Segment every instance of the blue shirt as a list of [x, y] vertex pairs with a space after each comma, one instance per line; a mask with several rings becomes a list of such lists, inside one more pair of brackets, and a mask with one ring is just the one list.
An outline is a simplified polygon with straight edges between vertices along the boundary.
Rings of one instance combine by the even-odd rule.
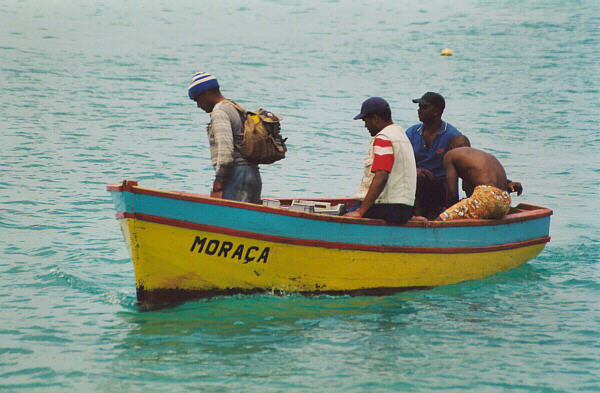
[[423, 124], [417, 124], [412, 126], [406, 130], [406, 134], [412, 145], [415, 156], [416, 166], [419, 168], [424, 168], [430, 170], [436, 177], [445, 177], [446, 173], [443, 164], [443, 158], [446, 152], [451, 139], [455, 136], [462, 135], [454, 126], [442, 120], [442, 126], [433, 140], [431, 146], [427, 147], [423, 134]]

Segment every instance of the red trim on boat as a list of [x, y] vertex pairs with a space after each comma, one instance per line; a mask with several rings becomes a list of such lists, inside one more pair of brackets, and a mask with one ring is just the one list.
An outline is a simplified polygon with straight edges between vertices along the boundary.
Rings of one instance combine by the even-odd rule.
[[128, 218], [189, 229], [204, 231], [265, 241], [305, 246], [344, 249], [351, 250], [400, 253], [398, 252], [412, 253], [454, 254], [459, 253], [477, 253], [497, 251], [519, 248], [549, 242], [551, 237], [547, 236], [518, 242], [487, 246], [463, 247], [423, 247], [401, 246], [386, 246], [355, 244], [317, 240], [302, 239], [263, 234], [209, 225], [195, 223], [140, 213], [127, 213], [121, 212], [116, 214], [118, 219]]
[[107, 185], [107, 191], [113, 191], [130, 192], [134, 192], [133, 187], [139, 188], [138, 186], [138, 182], [134, 180], [122, 180], [124, 181], [120, 184], [111, 184]]
[[[126, 180], [121, 184], [111, 184], [107, 186], [107, 191], [127, 192], [195, 202], [213, 205], [217, 205], [264, 212], [268, 213], [299, 217], [315, 220], [371, 225], [398, 226], [381, 220], [358, 218], [352, 218], [294, 211], [282, 208], [268, 207], [260, 205], [242, 202], [212, 198], [206, 195], [182, 192], [177, 192], [139, 187], [137, 182], [132, 180]], [[402, 226], [413, 227], [449, 227], [502, 225], [510, 223], [525, 221], [552, 215], [552, 210], [542, 207], [526, 204], [520, 204], [510, 213], [500, 220], [470, 219], [451, 221], [410, 221]], [[334, 198], [330, 199], [310, 198], [310, 200], [336, 202], [340, 203], [356, 201], [352, 198]], [[291, 198], [275, 198], [281, 201], [291, 203]]]

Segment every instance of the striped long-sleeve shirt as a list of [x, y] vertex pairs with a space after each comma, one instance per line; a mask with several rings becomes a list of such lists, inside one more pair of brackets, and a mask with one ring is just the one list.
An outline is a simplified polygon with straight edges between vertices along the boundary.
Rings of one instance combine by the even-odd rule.
[[223, 182], [227, 181], [231, 174], [231, 170], [234, 164], [239, 165], [249, 164], [234, 147], [236, 142], [238, 144], [243, 136], [243, 128], [239, 113], [232, 105], [226, 102], [220, 102], [215, 106], [210, 114], [211, 120], [207, 128], [207, 132], [210, 148], [211, 162], [215, 170], [217, 179]]

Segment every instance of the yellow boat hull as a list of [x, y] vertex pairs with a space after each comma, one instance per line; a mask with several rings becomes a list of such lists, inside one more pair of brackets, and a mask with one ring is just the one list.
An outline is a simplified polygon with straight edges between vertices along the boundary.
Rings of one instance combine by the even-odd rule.
[[130, 218], [120, 219], [122, 229], [132, 256], [137, 289], [148, 296], [154, 291], [169, 290], [215, 293], [225, 291], [240, 292], [262, 290], [266, 291], [334, 293], [366, 290], [405, 289], [440, 286], [484, 277], [516, 267], [535, 257], [544, 248], [545, 242], [516, 248], [492, 251], [443, 254], [439, 253], [379, 252], [288, 244], [184, 228]]

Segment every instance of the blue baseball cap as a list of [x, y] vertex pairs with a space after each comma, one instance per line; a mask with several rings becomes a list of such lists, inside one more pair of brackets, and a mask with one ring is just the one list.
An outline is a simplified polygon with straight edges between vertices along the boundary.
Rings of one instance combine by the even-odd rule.
[[366, 116], [371, 115], [369, 114], [379, 113], [385, 110], [390, 108], [388, 102], [384, 99], [380, 97], [371, 97], [364, 101], [362, 104], [360, 113], [354, 117], [354, 120], [362, 119]]

